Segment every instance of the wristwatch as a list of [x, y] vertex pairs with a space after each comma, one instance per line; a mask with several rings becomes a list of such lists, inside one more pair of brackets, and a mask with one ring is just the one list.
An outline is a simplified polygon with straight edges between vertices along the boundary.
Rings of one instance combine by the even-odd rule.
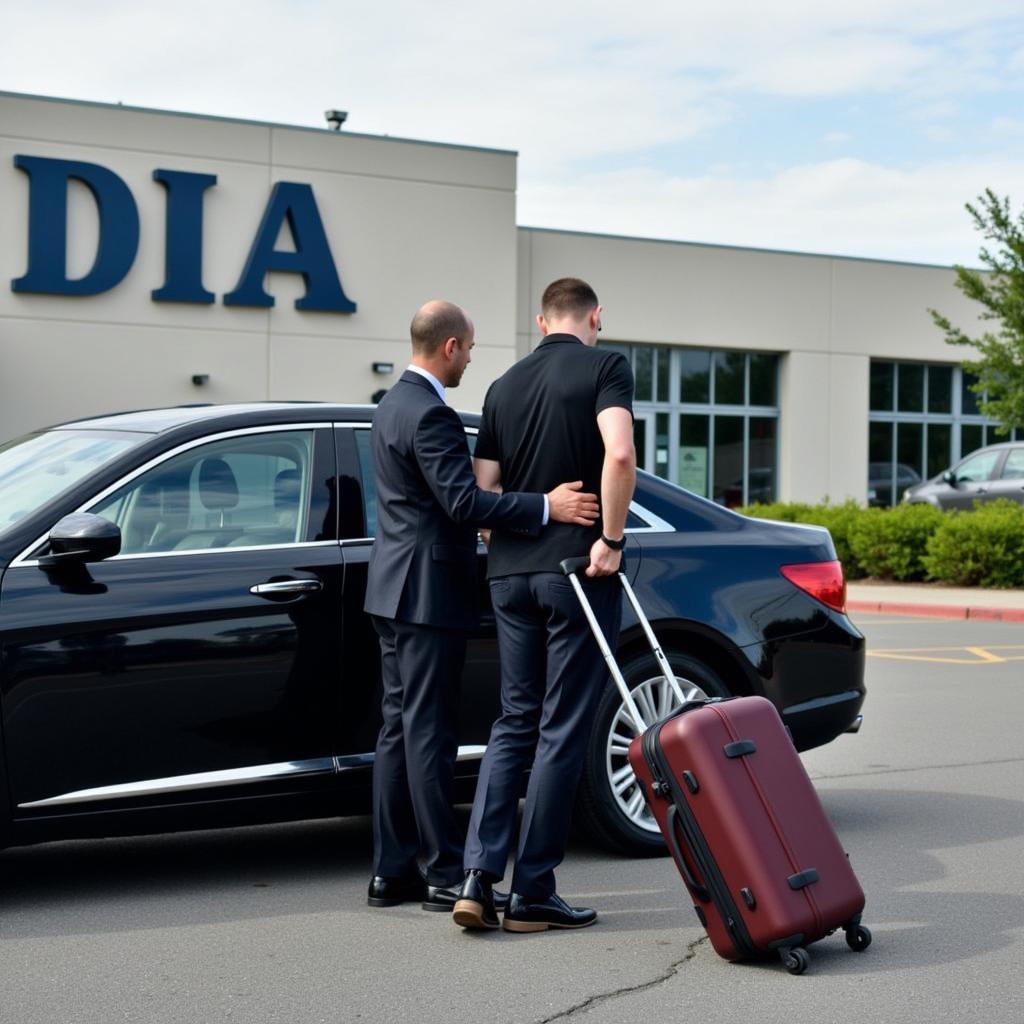
[[626, 537], [624, 536], [618, 540], [613, 540], [602, 533], [601, 540], [606, 546], [615, 551], [619, 551], [623, 550], [626, 544]]

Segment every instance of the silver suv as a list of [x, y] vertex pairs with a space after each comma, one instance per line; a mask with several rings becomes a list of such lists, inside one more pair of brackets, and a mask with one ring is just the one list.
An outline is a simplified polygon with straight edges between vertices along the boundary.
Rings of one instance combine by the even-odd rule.
[[903, 494], [903, 501], [909, 503], [927, 503], [942, 509], [973, 509], [975, 501], [986, 502], [1005, 497], [1024, 505], [1024, 444], [1018, 441], [992, 445], [970, 453], [952, 468], [929, 480], [907, 488]]

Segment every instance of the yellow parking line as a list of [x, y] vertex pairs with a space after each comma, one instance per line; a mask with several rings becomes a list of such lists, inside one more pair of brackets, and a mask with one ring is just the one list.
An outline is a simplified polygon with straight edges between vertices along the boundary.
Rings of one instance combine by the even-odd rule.
[[[1024, 661], [1024, 645], [989, 645], [985, 647], [964, 645], [955, 647], [936, 647], [868, 650], [868, 656], [896, 660], [919, 661], [966, 665], [1001, 664], [1009, 662]], [[1019, 652], [1015, 653], [998, 654], [994, 651]], [[958, 657], [953, 654], [967, 655]]]

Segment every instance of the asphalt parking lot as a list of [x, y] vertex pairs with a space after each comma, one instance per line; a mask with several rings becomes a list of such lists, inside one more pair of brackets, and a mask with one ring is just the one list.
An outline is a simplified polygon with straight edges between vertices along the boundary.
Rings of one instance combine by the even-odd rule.
[[776, 965], [730, 965], [715, 956], [693, 916], [669, 861], [618, 859], [576, 841], [558, 877], [565, 897], [599, 908], [600, 923], [579, 933], [463, 934], [446, 917], [403, 907], [370, 911], [364, 901], [371, 842], [369, 821], [359, 819], [127, 840], [63, 843], [0, 853], [0, 1019], [4, 1024], [245, 1021], [249, 1024], [333, 1022], [601, 1022], [648, 1021], [982, 1022], [1021, 1024], [1024, 1006], [1024, 625], [860, 614], [854, 617], [869, 638], [868, 699], [863, 730], [804, 758], [869, 895], [865, 919], [875, 937], [865, 954], [849, 952], [840, 934], [813, 946], [810, 972], [793, 978]]

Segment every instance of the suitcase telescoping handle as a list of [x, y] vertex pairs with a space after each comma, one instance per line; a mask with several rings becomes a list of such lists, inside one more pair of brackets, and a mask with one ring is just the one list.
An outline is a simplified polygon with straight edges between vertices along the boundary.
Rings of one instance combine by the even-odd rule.
[[[628, 687], [578, 578], [577, 573], [590, 565], [589, 556], [565, 559], [559, 565], [571, 582], [606, 663], [639, 734], [645, 730], [647, 726]], [[673, 671], [625, 574], [619, 571], [618, 577], [625, 593], [644, 631], [658, 665], [680, 703], [685, 703], [685, 698]]]

